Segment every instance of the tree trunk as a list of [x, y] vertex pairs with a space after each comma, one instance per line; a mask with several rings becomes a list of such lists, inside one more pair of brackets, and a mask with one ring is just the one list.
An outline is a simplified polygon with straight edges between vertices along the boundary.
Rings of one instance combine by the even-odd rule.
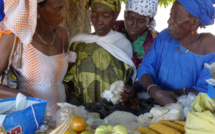
[[67, 0], [66, 11], [67, 16], [63, 24], [66, 29], [68, 33], [70, 38], [71, 38], [78, 34], [83, 33], [89, 33], [91, 32], [90, 17], [90, 13], [88, 9], [85, 9], [85, 6], [86, 0], [82, 0], [79, 2], [77, 2], [77, 3], [72, 0], [69, 0], [68, 2]]

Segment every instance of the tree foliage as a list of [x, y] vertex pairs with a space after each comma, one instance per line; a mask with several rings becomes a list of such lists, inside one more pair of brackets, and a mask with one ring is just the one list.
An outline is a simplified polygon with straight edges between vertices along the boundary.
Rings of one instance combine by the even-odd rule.
[[[171, 4], [176, 0], [159, 0], [159, 4], [160, 6], [164, 6], [165, 8], [170, 4]], [[119, 0], [124, 3], [127, 1], [125, 0]]]
[[[159, 5], [162, 6], [166, 7], [165, 8], [170, 4], [171, 4], [176, 0], [157, 0], [159, 1]], [[125, 3], [127, 1], [125, 0], [119, 0], [123, 3]], [[82, 1], [80, 0], [72, 0], [76, 2]]]

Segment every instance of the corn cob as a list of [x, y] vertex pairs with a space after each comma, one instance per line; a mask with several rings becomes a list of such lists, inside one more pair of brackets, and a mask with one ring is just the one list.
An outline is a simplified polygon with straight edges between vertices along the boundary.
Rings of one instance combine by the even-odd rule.
[[161, 134], [182, 134], [182, 133], [173, 128], [171, 128], [163, 124], [157, 123], [154, 123], [150, 124], [149, 128]]
[[178, 125], [169, 121], [165, 120], [161, 120], [158, 122], [167, 126], [175, 129], [182, 133], [185, 133], [186, 132], [184, 128], [185, 127], [183, 127], [180, 125]]
[[158, 133], [150, 129], [143, 126], [139, 126], [137, 129], [137, 131], [141, 133], [142, 134], [158, 134]]
[[185, 121], [176, 121], [175, 124], [181, 125], [183, 128], [185, 125]]

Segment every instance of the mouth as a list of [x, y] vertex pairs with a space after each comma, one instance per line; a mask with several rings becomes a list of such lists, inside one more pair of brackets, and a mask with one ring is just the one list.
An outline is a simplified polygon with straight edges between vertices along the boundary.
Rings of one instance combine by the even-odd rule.
[[60, 23], [63, 23], [64, 19], [61, 19], [57, 21]]

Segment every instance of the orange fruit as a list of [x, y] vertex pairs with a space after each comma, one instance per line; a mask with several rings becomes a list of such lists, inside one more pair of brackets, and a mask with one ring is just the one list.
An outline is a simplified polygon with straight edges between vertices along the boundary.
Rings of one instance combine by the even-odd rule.
[[86, 130], [87, 124], [85, 119], [81, 117], [77, 116], [73, 116], [72, 120], [69, 127], [70, 127], [70, 129], [75, 131], [78, 132], [82, 132], [82, 131]]

